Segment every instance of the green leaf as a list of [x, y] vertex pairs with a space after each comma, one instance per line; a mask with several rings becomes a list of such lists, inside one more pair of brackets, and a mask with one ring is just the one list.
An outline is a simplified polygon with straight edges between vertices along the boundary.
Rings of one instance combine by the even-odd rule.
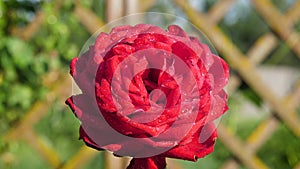
[[9, 53], [12, 57], [13, 62], [17, 65], [16, 66], [20, 68], [21, 69], [25, 69], [31, 62], [33, 58], [33, 52], [31, 48], [28, 44], [21, 40], [16, 38], [9, 38], [7, 41], [7, 48], [9, 52]]
[[32, 100], [33, 92], [31, 88], [27, 86], [19, 84], [12, 86], [11, 89], [10, 94], [8, 98], [8, 104], [11, 106], [15, 106], [20, 105], [21, 107], [21, 108], [25, 109], [30, 107]]
[[4, 77], [3, 84], [6, 80], [7, 81], [11, 82], [17, 79], [17, 74], [15, 69], [15, 65], [12, 62], [12, 61], [6, 53], [3, 53], [1, 57], [0, 58], [0, 67], [4, 69], [3, 70]]

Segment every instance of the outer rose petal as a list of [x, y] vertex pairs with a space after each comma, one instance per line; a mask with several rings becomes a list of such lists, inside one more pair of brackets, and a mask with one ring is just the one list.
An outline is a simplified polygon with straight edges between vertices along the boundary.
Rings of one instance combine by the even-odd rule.
[[226, 64], [224, 60], [219, 57], [215, 55], [211, 55], [214, 61], [212, 65], [210, 67], [208, 71], [213, 79], [213, 83], [214, 88], [213, 92], [216, 93], [220, 92], [227, 83], [229, 78], [229, 68], [227, 64]]
[[88, 95], [84, 94], [80, 94], [80, 95], [73, 96], [66, 100], [66, 104], [70, 107], [77, 118], [82, 121], [88, 122], [91, 126], [93, 125], [97, 125], [100, 121], [100, 116], [96, 113], [100, 113], [101, 112], [97, 111], [97, 107], [94, 106], [97, 104], [91, 104], [91, 100]]
[[155, 157], [143, 158], [135, 158], [131, 160], [130, 165], [126, 168], [129, 169], [164, 169], [166, 166], [166, 162], [165, 157], [157, 156], [153, 156]]
[[[99, 109], [94, 107], [95, 103], [93, 105], [88, 95], [80, 94], [82, 95], [77, 95], [70, 98], [66, 100], [66, 104], [68, 104], [78, 119], [84, 123], [81, 124], [80, 131], [80, 138], [84, 140], [84, 141], [87, 145], [97, 149], [99, 150], [111, 144], [117, 144], [122, 147], [123, 144], [121, 139], [117, 137], [108, 131], [107, 130], [107, 125], [105, 125], [105, 119], [98, 113], [100, 113]], [[101, 133], [98, 135], [93, 135], [93, 139], [90, 138], [89, 134], [84, 130], [86, 130], [93, 133]], [[97, 144], [93, 140], [97, 140]]]
[[[205, 156], [213, 151], [215, 141], [217, 137], [217, 133], [215, 128], [213, 124], [208, 125], [207, 123], [208, 126], [203, 130], [207, 130], [202, 132], [203, 128], [203, 127], [198, 130], [192, 137], [192, 141], [186, 144], [180, 144], [179, 142], [179, 145], [173, 148], [164, 154], [167, 157], [176, 158], [185, 160], [196, 161], [197, 159]], [[206, 137], [209, 136], [207, 140], [203, 143], [201, 143], [201, 137]]]
[[222, 115], [228, 110], [227, 101], [227, 95], [224, 90], [221, 90], [219, 93], [213, 96], [212, 103], [211, 113], [208, 116], [208, 117], [207, 121], [209, 122], [216, 119]]
[[86, 133], [82, 127], [80, 127], [80, 139], [84, 139], [83, 140], [86, 144], [88, 146], [98, 150], [103, 150], [103, 149], [99, 147], [100, 146], [96, 144]]

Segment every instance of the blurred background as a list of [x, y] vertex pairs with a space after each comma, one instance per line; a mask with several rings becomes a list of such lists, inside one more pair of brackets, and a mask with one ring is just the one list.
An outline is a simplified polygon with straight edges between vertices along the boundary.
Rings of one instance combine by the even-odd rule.
[[300, 169], [300, 12], [300, 0], [143, 0], [36, 0], [0, 0], [0, 168], [7, 169], [121, 169], [128, 165], [128, 158], [117, 158], [106, 152], [98, 152], [85, 146], [82, 141], [78, 140], [79, 135], [78, 130], [80, 124], [71, 111], [64, 103], [65, 99], [72, 94], [71, 78], [68, 74], [70, 60], [78, 55], [86, 40], [103, 25], [125, 15], [148, 11], [172, 14], [185, 18], [205, 33], [220, 54], [229, 64], [231, 68], [231, 79], [226, 89], [229, 94], [229, 110], [222, 119], [218, 127], [219, 136], [213, 153], [195, 163], [181, 160], [169, 160], [167, 168], [172, 169], [241, 169], [263, 169], [267, 168], [278, 169]]

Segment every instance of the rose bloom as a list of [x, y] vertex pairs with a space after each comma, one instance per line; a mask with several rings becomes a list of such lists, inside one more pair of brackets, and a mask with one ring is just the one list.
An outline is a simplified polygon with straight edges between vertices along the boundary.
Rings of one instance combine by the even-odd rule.
[[227, 64], [219, 57], [211, 53], [210, 49], [196, 38], [188, 36], [179, 26], [171, 25], [166, 31], [156, 26], [147, 24], [140, 24], [135, 26], [123, 26], [115, 27], [109, 34], [103, 33], [99, 34], [94, 45], [80, 57], [72, 60], [70, 66], [70, 73], [83, 93], [70, 97], [66, 102], [81, 122], [80, 137], [87, 145], [98, 150], [109, 150], [117, 156], [129, 156], [133, 157], [127, 169], [164, 169], [166, 165], [165, 157], [194, 161], [212, 152], [217, 135], [213, 121], [222, 115], [227, 109], [227, 95], [222, 88], [227, 84], [229, 76], [229, 69]]

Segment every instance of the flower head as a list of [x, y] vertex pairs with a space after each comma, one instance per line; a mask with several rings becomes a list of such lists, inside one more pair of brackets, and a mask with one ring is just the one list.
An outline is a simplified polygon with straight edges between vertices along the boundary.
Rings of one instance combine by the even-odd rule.
[[226, 63], [219, 57], [213, 54], [207, 46], [194, 37], [189, 37], [179, 26], [173, 25], [169, 26], [167, 31], [153, 25], [144, 24], [133, 26], [125, 26], [115, 27], [109, 34], [103, 33], [99, 34], [94, 45], [79, 58], [74, 58], [71, 63], [71, 74], [83, 93], [70, 97], [66, 102], [81, 122], [80, 133], [80, 138], [89, 146], [99, 150], [106, 149], [119, 156], [130, 156], [134, 158], [128, 167], [130, 169], [136, 168], [163, 169], [166, 165], [165, 158], [168, 157], [194, 161], [212, 152], [217, 135], [213, 121], [222, 115], [227, 109], [227, 95], [223, 89], [229, 79], [229, 69]]

